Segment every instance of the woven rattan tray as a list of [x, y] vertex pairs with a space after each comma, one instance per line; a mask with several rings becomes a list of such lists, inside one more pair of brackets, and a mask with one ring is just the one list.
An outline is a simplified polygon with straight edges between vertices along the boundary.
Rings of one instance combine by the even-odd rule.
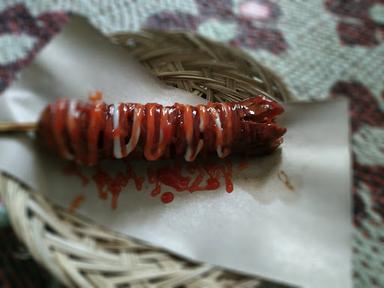
[[[257, 287], [261, 281], [254, 277], [244, 275], [206, 264], [192, 262], [175, 256], [163, 249], [151, 246], [137, 240], [108, 231], [89, 221], [69, 213], [64, 209], [53, 205], [37, 192], [32, 191], [7, 175], [0, 174], [0, 193], [9, 214], [10, 221], [17, 235], [25, 244], [33, 257], [61, 281], [65, 286], [76, 287]], [[139, 34], [119, 34], [110, 37], [113, 42], [124, 46], [146, 67], [157, 77], [169, 85], [187, 90], [211, 101], [223, 101], [244, 99], [256, 94], [264, 94], [281, 101], [289, 99], [289, 94], [282, 82], [270, 71], [240, 51], [189, 33], [176, 32], [144, 31]]]

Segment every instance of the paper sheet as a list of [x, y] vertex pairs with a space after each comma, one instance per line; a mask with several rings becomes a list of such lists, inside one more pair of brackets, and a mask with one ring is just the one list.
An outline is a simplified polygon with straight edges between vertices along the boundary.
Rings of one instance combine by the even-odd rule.
[[[85, 196], [85, 202], [77, 209], [79, 213], [109, 228], [163, 247], [190, 258], [305, 287], [351, 287], [350, 160], [348, 133], [347, 105], [343, 100], [311, 104], [286, 104], [286, 113], [279, 122], [289, 129], [281, 150], [270, 156], [250, 160], [247, 168], [234, 173], [234, 192], [228, 194], [223, 187], [215, 191], [192, 193], [176, 193], [173, 203], [165, 205], [157, 198], [149, 196], [152, 187], [145, 183], [143, 191], [137, 191], [131, 183], [121, 193], [116, 211], [111, 209], [110, 199], [104, 201], [99, 198], [94, 183], [83, 186], [79, 178], [62, 174], [64, 163], [36, 148], [31, 137], [20, 135], [0, 137], [0, 169], [14, 175], [58, 204], [66, 207], [80, 194]], [[164, 86], [151, 76], [122, 49], [111, 44], [81, 19], [75, 17], [61, 35], [55, 38], [38, 56], [32, 65], [25, 70], [20, 77], [0, 98], [0, 121], [36, 121], [40, 112], [47, 103], [58, 97], [86, 98], [92, 91], [99, 90], [104, 92], [106, 102], [113, 103], [119, 101], [170, 104], [177, 102], [195, 104], [203, 100], [188, 93]], [[145, 172], [140, 164], [135, 164], [140, 174]], [[120, 164], [113, 163], [115, 169]]]

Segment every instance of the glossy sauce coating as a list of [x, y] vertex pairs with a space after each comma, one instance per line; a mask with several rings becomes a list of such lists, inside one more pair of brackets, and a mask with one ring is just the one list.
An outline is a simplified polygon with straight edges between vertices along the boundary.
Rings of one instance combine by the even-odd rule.
[[263, 154], [273, 151], [282, 143], [282, 136], [286, 130], [274, 123], [275, 117], [283, 112], [282, 107], [277, 103], [262, 97], [256, 97], [240, 102], [212, 103], [205, 105], [191, 106], [177, 103], [172, 106], [164, 106], [153, 103], [144, 104], [128, 103], [121, 103], [108, 105], [101, 101], [94, 101], [84, 102], [77, 100], [61, 99], [49, 105], [43, 112], [39, 123], [38, 134], [41, 141], [52, 150], [56, 151], [61, 157], [75, 161], [80, 164], [93, 165], [97, 164], [102, 157], [123, 158], [130, 156], [143, 156], [150, 161], [172, 157], [182, 157], [189, 162], [194, 161], [199, 154], [207, 156], [214, 154], [223, 159], [232, 153], [251, 155]]

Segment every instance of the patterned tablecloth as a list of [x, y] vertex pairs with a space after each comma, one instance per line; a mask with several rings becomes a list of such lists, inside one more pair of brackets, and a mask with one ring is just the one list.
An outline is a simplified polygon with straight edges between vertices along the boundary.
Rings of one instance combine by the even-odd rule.
[[[69, 12], [85, 15], [98, 28], [105, 33], [127, 30], [138, 30], [143, 27], [154, 27], [164, 29], [184, 29], [193, 30], [205, 36], [241, 47], [280, 75], [296, 98], [302, 100], [344, 97], [349, 99], [352, 128], [353, 171], [354, 227], [353, 251], [354, 283], [356, 287], [384, 287], [384, 0], [313, 0], [307, 1], [277, 0], [119, 0], [115, 1], [77, 0], [23, 0], [0, 0], [0, 92], [4, 90], [17, 75], [18, 71], [29, 63], [33, 57], [70, 19]], [[7, 221], [6, 214], [1, 206], [0, 254], [0, 287], [44, 287], [57, 285], [28, 255], [16, 241]]]

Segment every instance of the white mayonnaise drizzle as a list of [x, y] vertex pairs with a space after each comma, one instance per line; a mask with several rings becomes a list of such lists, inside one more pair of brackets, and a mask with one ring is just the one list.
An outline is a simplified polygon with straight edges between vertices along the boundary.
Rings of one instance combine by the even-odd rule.
[[[214, 113], [211, 114], [213, 114], [216, 128], [217, 138], [222, 138], [222, 127], [220, 118], [219, 114], [215, 108], [213, 107], [212, 107], [208, 110]], [[216, 149], [217, 153], [220, 158], [223, 158], [224, 156], [221, 145], [217, 145]]]
[[137, 115], [142, 113], [142, 109], [140, 106], [139, 108], [135, 107], [133, 113], [134, 116], [132, 126], [131, 136], [129, 141], [126, 146], [126, 156], [134, 150], [138, 141], [141, 131], [141, 125], [138, 125], [137, 132], [136, 134], [134, 130], [134, 129], [138, 120], [137, 117]]
[[[68, 106], [67, 118], [66, 118], [68, 130], [70, 131], [74, 128], [70, 128], [73, 127], [75, 125], [74, 120], [74, 118], [77, 118], [79, 113], [78, 114], [77, 107], [77, 100], [69, 100]], [[69, 160], [73, 160], [75, 156], [68, 151], [67, 154], [66, 156], [65, 154], [65, 158]]]
[[199, 129], [201, 133], [203, 133], [205, 129], [205, 122], [206, 108], [205, 106], [199, 106], [199, 114], [200, 118]]
[[[120, 140], [120, 136], [114, 136], [113, 139], [113, 154], [115, 158], [119, 159], [123, 157], [122, 153], [122, 149]], [[120, 113], [119, 108], [120, 104], [113, 104], [113, 129], [115, 130], [119, 128], [120, 117]]]

